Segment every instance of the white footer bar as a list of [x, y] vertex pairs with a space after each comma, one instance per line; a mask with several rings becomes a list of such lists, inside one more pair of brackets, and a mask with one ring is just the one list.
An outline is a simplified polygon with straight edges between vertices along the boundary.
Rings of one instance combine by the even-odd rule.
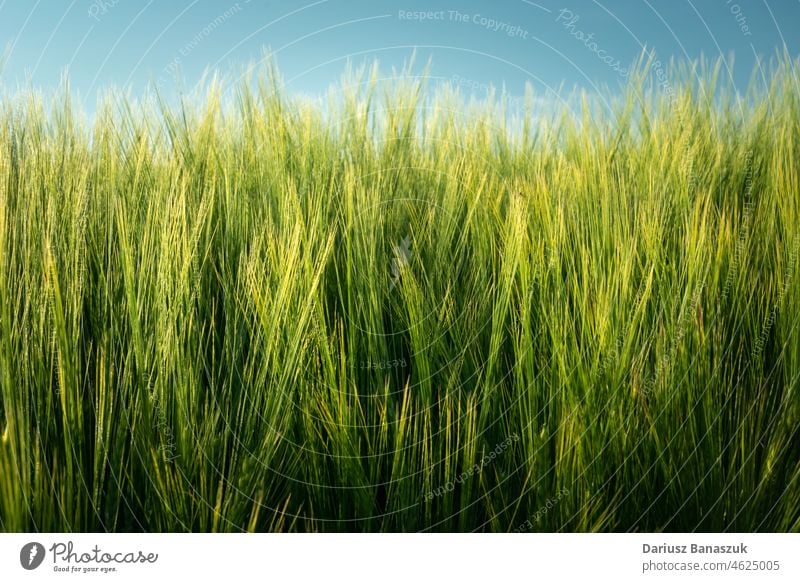
[[513, 579], [518, 580], [749, 580], [800, 581], [800, 534], [316, 534], [4, 534], [0, 536], [0, 580], [131, 580], [190, 579], [195, 576], [202, 580], [248, 578], [258, 574], [259, 579], [276, 580], [408, 581]]

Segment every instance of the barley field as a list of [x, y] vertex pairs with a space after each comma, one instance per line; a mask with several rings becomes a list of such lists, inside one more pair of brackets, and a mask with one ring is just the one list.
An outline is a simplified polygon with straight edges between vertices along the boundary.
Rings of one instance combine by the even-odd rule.
[[89, 117], [72, 104], [68, 86], [54, 96], [8, 91], [0, 101], [0, 531], [155, 532], [322, 531], [576, 532], [598, 531], [800, 531], [800, 272], [800, 80], [797, 61], [775, 57], [746, 93], [736, 93], [714, 63], [675, 63], [667, 83], [654, 82], [644, 58], [621, 91], [566, 97], [546, 106], [531, 93], [520, 112], [504, 106], [503, 97], [476, 103], [407, 72], [386, 80], [375, 67], [352, 72], [322, 105], [290, 95], [272, 64], [233, 84], [213, 80], [178, 104], [111, 93]]

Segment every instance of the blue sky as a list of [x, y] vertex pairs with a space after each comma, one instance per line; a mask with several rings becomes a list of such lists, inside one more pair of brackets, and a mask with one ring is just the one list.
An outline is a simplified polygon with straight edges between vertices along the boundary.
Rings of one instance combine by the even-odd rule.
[[527, 81], [540, 93], [560, 86], [592, 89], [624, 83], [626, 69], [646, 46], [665, 64], [670, 57], [695, 59], [699, 57], [734, 59], [724, 71], [742, 88], [747, 82], [758, 57], [769, 57], [785, 47], [794, 58], [800, 53], [800, 0], [603, 0], [387, 1], [349, 0], [39, 0], [0, 0], [0, 50], [6, 56], [0, 79], [5, 92], [31, 87], [46, 90], [56, 88], [65, 71], [85, 107], [92, 108], [101, 89], [124, 86], [136, 95], [150, 83], [158, 83], [164, 92], [173, 92], [177, 70], [190, 88], [208, 68], [235, 77], [246, 64], [260, 60], [266, 48], [272, 50], [290, 91], [318, 94], [340, 78], [347, 62], [361, 63], [378, 58], [385, 72], [402, 65], [416, 47], [418, 70], [431, 57], [432, 76], [459, 86], [464, 93], [481, 94], [489, 85], [504, 86], [511, 95], [522, 95]]

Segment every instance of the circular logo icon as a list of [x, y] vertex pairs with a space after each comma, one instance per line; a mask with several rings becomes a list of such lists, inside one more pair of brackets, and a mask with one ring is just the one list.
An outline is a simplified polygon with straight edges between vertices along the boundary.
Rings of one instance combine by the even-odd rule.
[[[344, 229], [342, 244], [346, 258], [354, 265], [353, 269], [364, 268], [359, 277], [353, 279], [355, 301], [344, 314], [359, 331], [368, 335], [390, 337], [402, 335], [443, 311], [443, 304], [452, 294], [447, 286], [442, 287], [438, 279], [430, 275], [442, 271], [446, 265], [456, 272], [469, 270], [466, 251], [453, 244], [453, 236], [459, 232], [457, 220], [444, 207], [432, 200], [410, 196], [385, 200], [361, 210]], [[447, 253], [442, 250], [454, 247], [458, 250]]]
[[42, 544], [35, 542], [30, 542], [23, 546], [20, 552], [20, 562], [23, 568], [27, 570], [33, 570], [40, 566], [45, 557], [45, 549]]

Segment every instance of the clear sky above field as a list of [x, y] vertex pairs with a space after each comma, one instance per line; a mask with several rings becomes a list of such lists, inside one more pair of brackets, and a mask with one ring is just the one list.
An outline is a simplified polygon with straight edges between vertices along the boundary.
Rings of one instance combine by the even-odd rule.
[[418, 1], [330, 0], [161, 0], [0, 0], [0, 46], [5, 48], [1, 80], [6, 92], [20, 87], [55, 88], [66, 70], [73, 88], [91, 110], [99, 88], [124, 85], [137, 95], [151, 82], [172, 93], [177, 72], [191, 88], [207, 68], [237, 75], [245, 64], [261, 59], [266, 48], [272, 50], [290, 90], [316, 95], [338, 80], [347, 61], [358, 63], [378, 58], [386, 71], [402, 65], [416, 46], [418, 69], [432, 56], [432, 75], [480, 97], [489, 85], [504, 86], [511, 95], [522, 95], [527, 81], [540, 93], [549, 88], [616, 86], [625, 80], [628, 67], [645, 47], [655, 51], [658, 59], [736, 56], [725, 72], [741, 87], [747, 83], [758, 56], [769, 57], [785, 47], [796, 58], [799, 45], [800, 0], [603, 0]]

